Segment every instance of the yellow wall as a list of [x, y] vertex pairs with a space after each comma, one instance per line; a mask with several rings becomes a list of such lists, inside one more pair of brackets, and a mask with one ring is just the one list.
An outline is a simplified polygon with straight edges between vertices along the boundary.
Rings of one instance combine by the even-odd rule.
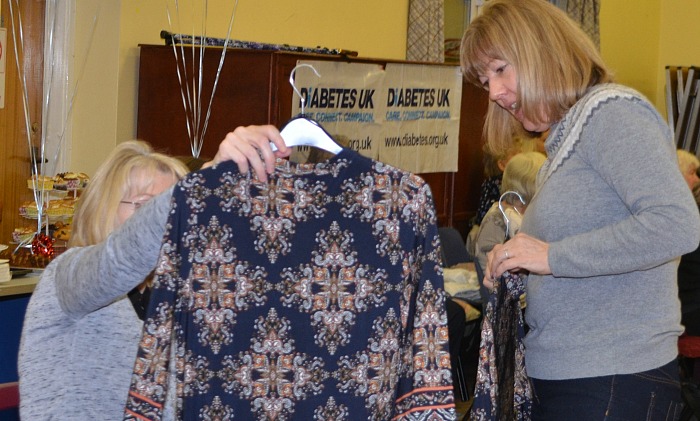
[[114, 35], [119, 33], [119, 2], [96, 0], [81, 0], [77, 4], [75, 18], [76, 20], [74, 54], [75, 59], [70, 73], [72, 78], [69, 98], [75, 92], [75, 100], [70, 117], [72, 133], [70, 145], [70, 170], [85, 172], [92, 175], [97, 167], [114, 147], [117, 124], [116, 116], [119, 60], [119, 39]]
[[[71, 156], [71, 167], [91, 174], [116, 143], [135, 137], [138, 54], [137, 44], [162, 44], [159, 34], [160, 30], [172, 28], [172, 32], [189, 33], [205, 33], [209, 36], [225, 38], [234, 4], [233, 0], [179, 0], [179, 19], [174, 0], [162, 1], [124, 0], [119, 1], [81, 0], [76, 2], [76, 40], [87, 40], [98, 3], [102, 4], [98, 20], [95, 48], [90, 50], [85, 71], [78, 82], [80, 92], [73, 115], [73, 146]], [[405, 52], [408, 5], [406, 0], [334, 2], [315, 0], [239, 0], [232, 31], [232, 38], [252, 41], [356, 50], [363, 57], [398, 59], [405, 59]], [[80, 47], [76, 46], [76, 67], [85, 59], [80, 54]], [[208, 18], [202, 19], [202, 4], [208, 4]], [[166, 2], [169, 6], [172, 25], [168, 24]], [[89, 63], [96, 63], [94, 69]]]
[[467, 19], [466, 15], [468, 11], [467, 9], [467, 5], [464, 0], [444, 0], [444, 34], [446, 39], [454, 38], [461, 39], [465, 28], [465, 22]]
[[601, 0], [600, 24], [601, 28], [601, 51], [605, 60], [615, 73], [618, 81], [641, 91], [653, 102], [662, 115], [666, 115], [665, 66], [700, 66], [700, 26], [697, 21], [700, 16], [700, 2], [696, 0]]
[[662, 0], [660, 19], [659, 65], [657, 69], [657, 108], [665, 107], [665, 66], [700, 66], [700, 0]]
[[[165, 3], [170, 5], [173, 31], [185, 33], [202, 32], [201, 4], [209, 4], [206, 34], [225, 38], [234, 0], [180, 0], [180, 19], [174, 7], [176, 1], [112, 0], [76, 0], [76, 37], [74, 74], [79, 75], [79, 87], [72, 119], [71, 169], [92, 173], [116, 143], [135, 137], [138, 49], [140, 43], [161, 44], [159, 30], [169, 28]], [[234, 22], [232, 37], [245, 40], [358, 50], [363, 57], [403, 59], [405, 52], [408, 0], [333, 2], [318, 0], [240, 0]], [[619, 82], [637, 89], [650, 99], [665, 116], [665, 65], [700, 65], [700, 26], [696, 23], [700, 14], [700, 0], [600, 0], [601, 52]], [[86, 48], [97, 9], [100, 13], [93, 42], [86, 59]]]
[[605, 62], [614, 73], [618, 83], [630, 86], [638, 90], [648, 97], [652, 102], [656, 104], [657, 88], [657, 70], [659, 63], [659, 57], [660, 9], [662, 0], [601, 0], [600, 23], [601, 53]]

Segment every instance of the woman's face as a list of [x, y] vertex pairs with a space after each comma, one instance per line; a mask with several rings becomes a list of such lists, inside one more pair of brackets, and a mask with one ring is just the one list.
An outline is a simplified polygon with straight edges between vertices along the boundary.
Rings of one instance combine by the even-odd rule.
[[543, 132], [549, 129], [549, 124], [532, 122], [523, 115], [517, 96], [517, 74], [515, 68], [509, 63], [503, 60], [493, 59], [488, 62], [485, 74], [480, 74], [479, 79], [483, 86], [489, 93], [489, 99], [493, 101], [512, 115], [521, 123], [525, 130], [533, 132]]
[[177, 180], [171, 174], [158, 171], [152, 174], [146, 174], [142, 171], [138, 171], [131, 177], [149, 177], [151, 182], [144, 191], [136, 192], [129, 192], [121, 199], [117, 212], [117, 226], [123, 224], [128, 218], [132, 216], [137, 209], [148, 201], [173, 185]]
[[684, 177], [687, 183], [691, 189], [693, 189], [695, 185], [699, 183], [700, 179], [697, 174], [698, 168], [692, 165], [691, 165], [684, 175]]

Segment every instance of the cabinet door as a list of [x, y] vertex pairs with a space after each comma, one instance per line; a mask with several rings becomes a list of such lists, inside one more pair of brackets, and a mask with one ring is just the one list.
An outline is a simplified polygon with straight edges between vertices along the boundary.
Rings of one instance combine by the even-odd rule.
[[[33, 200], [32, 192], [28, 189], [26, 180], [31, 176], [30, 148], [27, 137], [27, 129], [29, 127], [32, 146], [39, 147], [41, 142], [43, 83], [44, 19], [45, 0], [33, 0], [18, 2], [15, 18], [20, 14], [22, 19], [24, 47], [20, 62], [24, 76], [24, 83], [19, 77], [15, 59], [11, 18], [7, 2], [2, 1], [2, 19], [7, 29], [7, 42], [1, 54], [6, 54], [5, 93], [5, 101], [4, 108], [0, 109], [0, 158], [3, 162], [0, 166], [0, 244], [7, 244], [11, 241], [13, 229], [21, 226], [36, 227], [36, 222], [19, 217], [19, 207], [23, 201]], [[27, 125], [24, 110], [23, 85], [26, 81], [29, 120]]]
[[[200, 82], [199, 69], [199, 56], [201, 49], [177, 48], [177, 57], [172, 47], [141, 45], [140, 57], [137, 129], [137, 137], [150, 143], [163, 152], [178, 156], [191, 156], [191, 139], [200, 138], [206, 123], [206, 132], [202, 141], [201, 157], [210, 158], [214, 156], [220, 142], [226, 134], [241, 125], [270, 123], [271, 86], [270, 79], [272, 53], [243, 50], [228, 50], [216, 84], [216, 92], [211, 102], [212, 91], [214, 87], [222, 51], [217, 48], [206, 48], [202, 62], [201, 92], [198, 96], [195, 91]], [[193, 104], [198, 102], [197, 112], [191, 112], [186, 116], [184, 103]], [[187, 109], [196, 109], [194, 104]]]

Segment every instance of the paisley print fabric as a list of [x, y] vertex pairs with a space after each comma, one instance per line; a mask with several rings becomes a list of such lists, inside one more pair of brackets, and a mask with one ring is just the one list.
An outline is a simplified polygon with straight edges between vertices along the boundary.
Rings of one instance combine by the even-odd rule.
[[157, 267], [152, 296], [135, 365], [125, 419], [163, 419], [170, 373], [174, 371], [176, 419], [235, 420], [446, 420], [455, 418], [440, 252], [433, 199], [428, 185], [419, 177], [369, 159], [348, 149], [322, 164], [294, 164], [281, 160], [266, 184], [240, 173], [232, 162], [186, 176], [175, 188], [172, 208]]
[[470, 420], [497, 420], [501, 421], [530, 420], [532, 401], [532, 392], [525, 368], [523, 338], [525, 333], [523, 315], [521, 308], [520, 297], [525, 293], [525, 276], [506, 273], [496, 283], [487, 303], [482, 328], [480, 351], [473, 405], [471, 409]]

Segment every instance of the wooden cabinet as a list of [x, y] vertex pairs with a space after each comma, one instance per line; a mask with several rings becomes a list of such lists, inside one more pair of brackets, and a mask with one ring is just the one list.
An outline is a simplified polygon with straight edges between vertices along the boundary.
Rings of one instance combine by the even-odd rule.
[[[44, 50], [44, 22], [45, 0], [40, 0], [16, 2], [17, 13], [21, 15], [25, 26], [22, 40], [16, 39], [24, 45], [20, 50], [20, 61], [23, 70], [20, 74], [16, 63], [15, 49], [13, 47], [15, 31], [8, 29], [6, 42], [0, 50], [0, 55], [4, 55], [5, 62], [3, 90], [5, 98], [4, 107], [0, 109], [0, 156], [2, 160], [0, 167], [0, 244], [10, 244], [14, 228], [37, 225], [20, 217], [19, 208], [22, 203], [33, 199], [32, 192], [27, 187], [26, 181], [31, 177], [31, 147], [36, 148], [40, 146], [42, 122]], [[0, 21], [7, 22], [2, 26], [11, 28], [13, 19], [9, 11], [8, 2], [1, 0], [0, 5]], [[4, 356], [0, 354], [1, 362]]]
[[[241, 125], [264, 124], [283, 125], [291, 116], [293, 90], [288, 82], [289, 74], [299, 60], [326, 60], [383, 64], [395, 61], [255, 50], [228, 50], [219, 77], [201, 153], [202, 157], [213, 157], [220, 141], [228, 132]], [[140, 50], [137, 137], [151, 143], [158, 149], [173, 155], [191, 156], [188, 130], [195, 132], [186, 122], [180, 79], [192, 81], [194, 71], [192, 61], [199, 62], [198, 47], [194, 52], [187, 47], [182, 55], [178, 47], [177, 59], [171, 46], [141, 45]], [[421, 174], [430, 185], [433, 192], [440, 225], [456, 226], [465, 236], [468, 220], [476, 213], [480, 185], [483, 179], [481, 141], [482, 128], [488, 100], [486, 92], [466, 83], [462, 90], [459, 148], [458, 172]], [[201, 99], [203, 120], [206, 114], [221, 55], [221, 49], [209, 47], [204, 55]], [[182, 67], [179, 76], [176, 63]]]

